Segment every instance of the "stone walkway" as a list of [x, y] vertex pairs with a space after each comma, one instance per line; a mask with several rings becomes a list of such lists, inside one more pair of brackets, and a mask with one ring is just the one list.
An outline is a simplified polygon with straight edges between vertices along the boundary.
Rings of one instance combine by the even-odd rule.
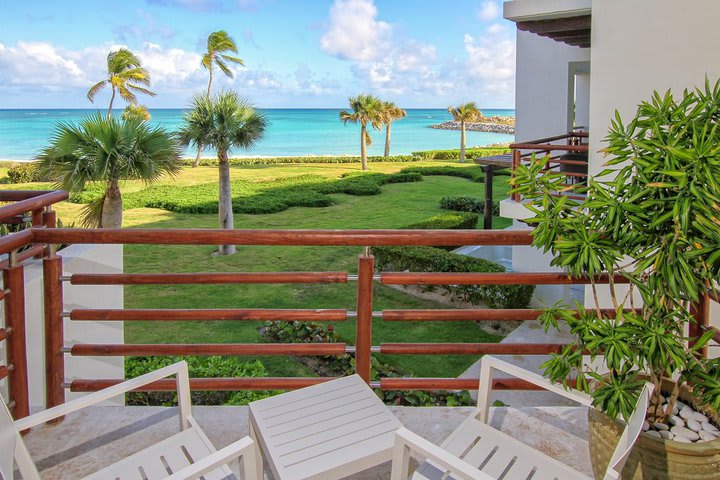
[[[177, 409], [157, 407], [93, 407], [67, 417], [62, 423], [55, 425], [43, 425], [32, 430], [25, 438], [31, 453], [45, 480], [75, 480], [157, 442], [178, 431]], [[588, 474], [591, 472], [587, 451], [587, 414], [584, 408], [562, 408], [493, 408], [491, 424], [516, 438]], [[391, 407], [392, 411], [406, 427], [436, 444], [441, 443], [458, 424], [475, 410], [469, 407], [450, 408], [446, 407]], [[248, 434], [247, 407], [193, 407], [193, 414], [215, 445], [220, 448], [243, 436]], [[357, 480], [389, 480], [390, 467], [389, 463], [353, 476]]]

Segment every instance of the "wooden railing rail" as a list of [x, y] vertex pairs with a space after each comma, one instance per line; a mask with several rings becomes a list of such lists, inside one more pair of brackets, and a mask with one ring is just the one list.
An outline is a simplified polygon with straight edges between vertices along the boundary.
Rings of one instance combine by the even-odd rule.
[[[529, 245], [533, 239], [527, 231], [432, 230], [426, 231], [368, 230], [327, 231], [319, 230], [183, 230], [169, 229], [97, 230], [32, 228], [32, 241], [55, 243], [91, 243], [209, 245], [223, 244], [270, 245], [365, 246], [367, 251], [358, 257], [358, 273], [352, 276], [346, 272], [237, 272], [183, 273], [79, 274], [61, 276], [58, 271], [49, 272], [49, 291], [61, 294], [62, 282], [78, 285], [230, 284], [357, 283], [357, 310], [332, 309], [75, 309], [63, 312], [55, 301], [47, 303], [55, 310], [48, 313], [49, 329], [59, 330], [62, 318], [78, 321], [313, 321], [340, 322], [355, 318], [355, 344], [251, 344], [149, 345], [80, 344], [61, 346], [54, 340], [51, 350], [79, 356], [196, 355], [333, 355], [355, 354], [355, 371], [369, 383], [384, 388], [441, 388], [469, 381], [453, 379], [382, 379], [379, 383], [371, 381], [371, 353], [421, 355], [545, 354], [558, 352], [563, 346], [556, 343], [531, 344], [451, 343], [426, 344], [418, 343], [382, 343], [374, 347], [372, 340], [372, 319], [395, 322], [534, 320], [543, 312], [537, 309], [399, 310], [373, 311], [373, 286], [376, 281], [382, 284], [524, 285], [537, 284], [588, 284], [590, 278], [571, 278], [564, 274], [543, 272], [513, 273], [375, 272], [374, 260], [367, 250], [368, 245]], [[315, 378], [303, 379], [265, 378], [261, 379], [195, 379], [191, 385], [196, 389], [275, 389], [294, 388], [322, 381]], [[116, 379], [93, 380], [77, 379], [63, 385], [73, 391], [88, 391], [112, 384]], [[608, 283], [608, 276], [598, 276], [597, 283]], [[616, 283], [627, 282], [622, 276], [615, 276]], [[159, 383], [151, 388], [166, 388], [165, 384]], [[45, 259], [49, 267], [53, 261], [49, 257]], [[59, 368], [47, 366], [57, 374]]]
[[[92, 391], [117, 383], [122, 379], [76, 379], [66, 382], [64, 355], [86, 356], [219, 355], [248, 356], [266, 355], [327, 356], [355, 355], [355, 372], [374, 387], [392, 390], [433, 389], [453, 390], [477, 388], [478, 379], [430, 378], [383, 378], [378, 381], [371, 380], [371, 357], [373, 353], [392, 355], [467, 355], [504, 354], [542, 355], [559, 352], [565, 345], [556, 343], [510, 344], [482, 343], [380, 343], [373, 346], [372, 321], [415, 322], [536, 320], [543, 310], [530, 308], [516, 309], [394, 309], [374, 310], [373, 291], [375, 282], [387, 285], [551, 285], [589, 284], [590, 278], [573, 278], [561, 273], [535, 272], [457, 273], [435, 272], [375, 272], [374, 260], [367, 247], [384, 245], [419, 246], [492, 245], [531, 245], [532, 237], [528, 231], [434, 230], [237, 230], [145, 229], [114, 230], [59, 229], [41, 225], [0, 239], [0, 253], [12, 252], [26, 245], [45, 245], [44, 261], [47, 406], [63, 403], [66, 390], [77, 392]], [[239, 245], [346, 246], [366, 247], [359, 256], [357, 274], [332, 271], [297, 272], [248, 272], [85, 274], [62, 275], [62, 260], [52, 245], [67, 244]], [[63, 284], [82, 285], [243, 284], [333, 284], [357, 282], [356, 311], [341, 309], [284, 309], [250, 308], [196, 309], [127, 309], [77, 308], [66, 311], [63, 304]], [[336, 322], [355, 320], [355, 343], [163, 344], [145, 344], [65, 343], [62, 322], [66, 319], [79, 322], [96, 321], [300, 321]], [[264, 377], [260, 378], [204, 378], [190, 380], [194, 390], [277, 390], [298, 388], [329, 380], [325, 378]], [[707, 323], [708, 307], [700, 303], [693, 312], [699, 320], [698, 332], [712, 328]], [[525, 382], [500, 379], [494, 383], [497, 389], [532, 389]], [[172, 390], [173, 381], [162, 381], [150, 386], [147, 390]], [[606, 274], [593, 279], [598, 283], [607, 283], [611, 280]], [[14, 367], [0, 370], [0, 375], [13, 375]], [[624, 277], [616, 275], [613, 282], [628, 283]], [[0, 330], [9, 339], [15, 332]], [[608, 309], [603, 312], [610, 315], [615, 311]], [[12, 289], [5, 302], [13, 296]]]
[[[589, 151], [589, 146], [585, 141], [588, 137], [588, 133], [581, 131], [573, 131], [565, 134], [534, 140], [514, 143], [509, 146], [512, 151], [512, 176], [520, 164], [525, 160], [529, 160], [533, 155], [540, 154], [544, 157], [548, 157], [547, 171], [560, 172], [568, 178], [567, 184], [572, 185], [578, 182], [584, 182], [587, 177], [587, 155]], [[557, 195], [566, 195], [578, 199], [585, 198], [580, 195], [564, 192]], [[519, 193], [512, 193], [511, 198], [516, 202], [521, 200]], [[552, 152], [561, 152], [553, 156]], [[572, 153], [578, 154], [573, 159]], [[562, 141], [565, 143], [552, 143]]]

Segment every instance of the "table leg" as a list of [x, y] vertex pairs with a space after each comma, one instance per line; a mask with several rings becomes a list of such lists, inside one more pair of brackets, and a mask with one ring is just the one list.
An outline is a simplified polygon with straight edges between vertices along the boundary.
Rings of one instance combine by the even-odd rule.
[[255, 467], [256, 468], [255, 477], [256, 480], [264, 480], [264, 464], [259, 441], [253, 425], [252, 421], [250, 421], [249, 430], [250, 436], [254, 443]]

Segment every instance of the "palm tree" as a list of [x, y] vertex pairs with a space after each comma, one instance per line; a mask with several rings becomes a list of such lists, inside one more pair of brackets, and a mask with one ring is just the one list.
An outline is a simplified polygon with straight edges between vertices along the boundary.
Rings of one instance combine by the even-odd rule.
[[137, 103], [137, 98], [135, 93], [143, 93], [155, 97], [155, 93], [139, 85], [150, 86], [150, 75], [147, 69], [143, 68], [141, 60], [137, 57], [128, 49], [122, 48], [118, 50], [110, 52], [107, 57], [107, 68], [108, 78], [98, 82], [89, 89], [86, 97], [93, 103], [96, 95], [100, 91], [107, 85], [111, 86], [112, 93], [107, 115], [110, 118], [115, 97], [117, 92], [125, 101], [131, 103]]
[[[230, 55], [223, 52], [231, 52], [237, 54], [238, 50], [235, 41], [223, 29], [212, 33], [208, 36], [207, 43], [207, 52], [203, 55], [201, 65], [209, 71], [209, 80], [207, 90], [207, 97], [210, 97], [213, 78], [213, 68], [215, 65], [228, 77], [233, 78], [233, 71], [229, 68], [228, 63], [244, 66], [243, 60], [238, 57]], [[193, 167], [198, 167], [202, 152], [203, 145], [199, 144], [196, 158]]]
[[[179, 132], [179, 139], [182, 146], [186, 147], [191, 144], [210, 146], [216, 150], [219, 163], [219, 215], [220, 229], [234, 229], [232, 201], [228, 153], [234, 147], [249, 149], [262, 138], [267, 124], [265, 117], [239, 97], [237, 93], [231, 91], [221, 92], [212, 97], [200, 94], [194, 96], [191, 110], [185, 114], [184, 123]], [[219, 246], [219, 254], [226, 255], [235, 253], [235, 245]]]
[[349, 122], [361, 124], [361, 154], [362, 170], [367, 170], [367, 145], [372, 145], [372, 140], [367, 130], [368, 122], [374, 129], [379, 129], [383, 122], [381, 113], [382, 111], [382, 101], [372, 95], [362, 94], [356, 97], [352, 97], [348, 99], [351, 111], [343, 110], [339, 112], [340, 119], [346, 124]]
[[384, 157], [389, 157], [390, 153], [391, 123], [395, 120], [404, 118], [407, 114], [406, 110], [398, 107], [392, 102], [383, 102], [382, 111], [382, 120], [386, 128], [385, 137], [385, 144]]
[[151, 116], [146, 106], [132, 103], [125, 107], [122, 114], [122, 120], [127, 121], [133, 119], [137, 119], [142, 121], [146, 121], [150, 120]]
[[461, 123], [461, 128], [460, 162], [465, 162], [466, 138], [466, 122], [478, 122], [483, 116], [480, 110], [479, 110], [474, 102], [469, 102], [456, 107], [448, 106], [448, 111], [452, 114], [454, 121]]
[[116, 118], [104, 118], [98, 114], [84, 119], [78, 124], [62, 123], [57, 126], [50, 143], [38, 157], [40, 168], [50, 176], [58, 180], [58, 186], [69, 191], [82, 191], [88, 181], [105, 182], [105, 189], [101, 197], [91, 203], [85, 208], [83, 222], [84, 226], [107, 228], [122, 228], [122, 199], [119, 183], [120, 179], [139, 179], [149, 183], [167, 174], [173, 175], [179, 171], [180, 151], [170, 133], [159, 127], [153, 127], [138, 119], [121, 120]]

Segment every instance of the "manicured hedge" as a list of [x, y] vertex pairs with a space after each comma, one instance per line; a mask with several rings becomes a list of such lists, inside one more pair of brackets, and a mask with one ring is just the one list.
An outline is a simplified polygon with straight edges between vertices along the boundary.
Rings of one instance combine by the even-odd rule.
[[[234, 213], [257, 214], [277, 213], [292, 207], [326, 207], [335, 204], [332, 194], [344, 194], [362, 196], [380, 194], [382, 185], [393, 183], [405, 183], [422, 181], [422, 175], [418, 173], [401, 173], [393, 174], [371, 173], [363, 173], [334, 179], [318, 175], [305, 175], [262, 182], [252, 182], [244, 180], [236, 180], [232, 182], [233, 202]], [[157, 185], [125, 195], [123, 199], [123, 207], [127, 210], [137, 208], [158, 208], [181, 213], [218, 213], [218, 186], [215, 182], [197, 185]], [[103, 191], [103, 186], [99, 184], [92, 184], [84, 191], [72, 195], [70, 201], [76, 203], [87, 203], [99, 197]]]
[[9, 168], [7, 176], [9, 183], [18, 183], [41, 182], [53, 181], [54, 180], [45, 174], [39, 169], [37, 164], [28, 162], [26, 163], [17, 164]]
[[[458, 148], [457, 150], [434, 150], [413, 152], [412, 155], [420, 158], [424, 160], [458, 160], [460, 157], [460, 152]], [[483, 147], [479, 148], [470, 148], [466, 149], [466, 158], [470, 159], [510, 153], [510, 149], [505, 147]]]
[[[507, 270], [502, 266], [487, 260], [449, 252], [440, 248], [430, 247], [411, 247], [383, 246], [381, 247], [372, 247], [372, 252], [375, 257], [378, 269], [388, 271], [439, 272], [503, 272]], [[439, 287], [465, 301], [475, 304], [482, 303], [491, 308], [525, 308], [529, 303], [534, 291], [535, 287], [527, 285], [440, 285]]]
[[433, 176], [437, 175], [444, 176], [451, 176], [469, 179], [475, 182], [480, 182], [484, 181], [484, 176], [482, 172], [479, 168], [465, 167], [441, 166], [419, 167], [408, 167], [403, 169], [398, 173], [415, 173], [424, 176]]
[[431, 217], [426, 220], [408, 225], [401, 228], [408, 229], [476, 229], [479, 218], [479, 215], [472, 213], [454, 213], [452, 214], [442, 214]]
[[[300, 156], [296, 157], [262, 157], [240, 158], [229, 158], [230, 165], [257, 165], [280, 164], [299, 164], [303, 163], [324, 164], [337, 164], [360, 163], [362, 159], [358, 156]], [[389, 157], [375, 156], [368, 157], [368, 162], [412, 162], [421, 161], [422, 157], [417, 157], [413, 155], [397, 155]], [[205, 158], [200, 160], [200, 165], [205, 166], [217, 166], [218, 162], [217, 158]], [[189, 158], [185, 158], [181, 161], [184, 166], [189, 166], [194, 164], [194, 159]]]
[[[481, 214], [484, 213], [484, 199], [464, 196], [454, 197], [447, 196], [440, 199], [440, 207], [444, 209], [463, 212], [472, 212]], [[494, 201], [492, 211], [493, 215], [499, 215], [499, 203]]]

